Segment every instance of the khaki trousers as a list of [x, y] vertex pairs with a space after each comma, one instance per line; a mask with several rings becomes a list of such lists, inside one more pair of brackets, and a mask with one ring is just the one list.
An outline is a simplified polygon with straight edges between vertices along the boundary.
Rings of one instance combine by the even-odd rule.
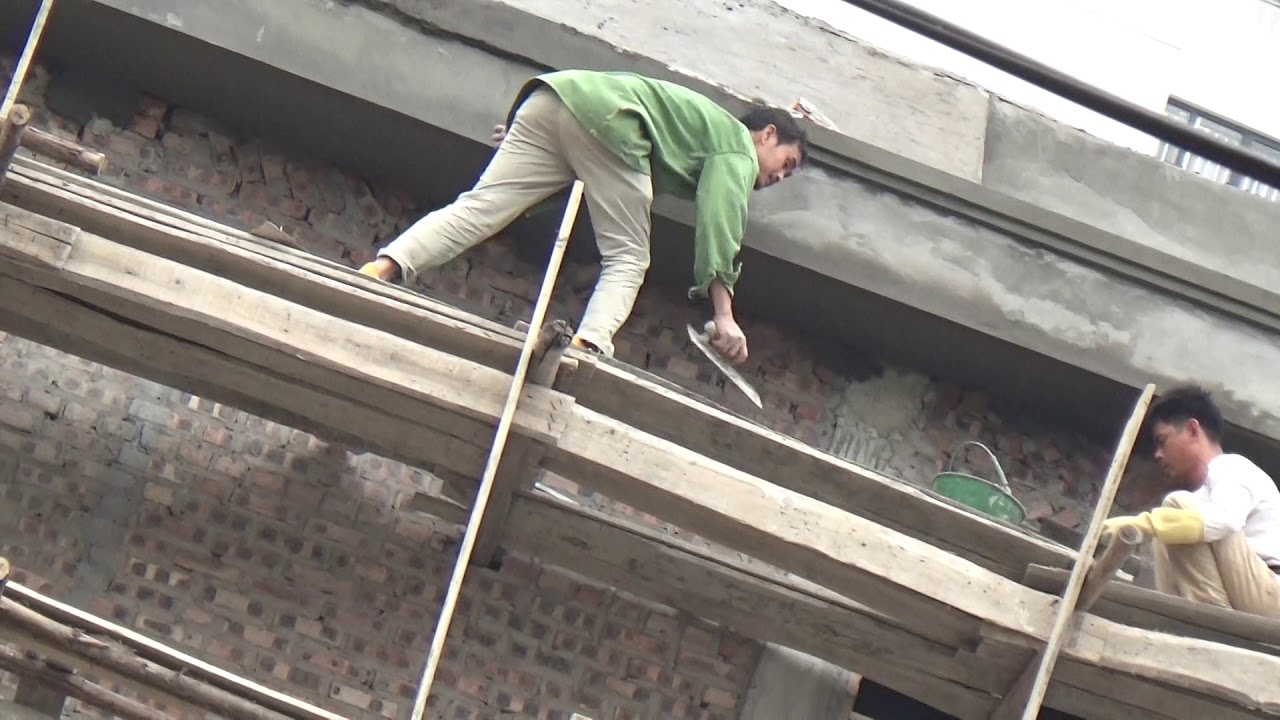
[[[1280, 585], [1276, 575], [1249, 546], [1243, 532], [1237, 532], [1211, 543], [1168, 545], [1158, 542], [1154, 543], [1155, 577], [1158, 590], [1195, 601], [1229, 608], [1266, 617], [1280, 619]], [[1164, 501], [1164, 506], [1185, 509], [1195, 508], [1196, 500], [1189, 492], [1172, 492]]]
[[612, 337], [629, 317], [650, 262], [650, 213], [653, 197], [651, 177], [631, 168], [601, 144], [578, 123], [552, 89], [539, 87], [521, 105], [504, 140], [474, 188], [449, 205], [425, 216], [377, 254], [395, 260], [407, 285], [420, 270], [438, 266], [497, 233], [529, 208], [572, 183], [575, 177], [584, 183], [584, 196], [602, 258], [600, 274], [576, 334], [611, 357], [613, 353]]

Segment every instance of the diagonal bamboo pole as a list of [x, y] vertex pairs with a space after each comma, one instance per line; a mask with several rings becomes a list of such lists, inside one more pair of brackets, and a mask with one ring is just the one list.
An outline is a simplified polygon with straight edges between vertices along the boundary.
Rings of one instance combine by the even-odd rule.
[[18, 95], [25, 78], [39, 42], [44, 30], [48, 16], [52, 8], [54, 0], [43, 0], [35, 18], [22, 54], [19, 58], [2, 103], [0, 103], [0, 119], [6, 118]]
[[[1013, 720], [1021, 707], [1021, 720], [1034, 720], [1038, 717], [1059, 652], [1066, 637], [1070, 621], [1077, 616], [1077, 610], [1086, 611], [1101, 592], [1101, 588], [1123, 561], [1135, 538], [1121, 535], [1113, 539], [1102, 559], [1095, 565], [1093, 558], [1102, 534], [1104, 522], [1109, 515], [1122, 478], [1155, 390], [1155, 384], [1148, 384], [1142, 392], [1122, 433], [1087, 531], [1083, 539], [1045, 647], [1032, 659], [991, 716], [992, 720]], [[1111, 566], [1106, 578], [1099, 576], [1101, 572], [1091, 572], [1091, 565]], [[1087, 581], [1091, 579], [1087, 604], [1079, 604]]]
[[582, 198], [583, 183], [578, 180], [574, 182], [538, 298], [536, 302], [505, 404], [496, 429], [495, 436], [448, 587], [418, 691], [412, 716], [413, 720], [422, 720], [465, 575], [487, 505], [521, 394], [539, 329], [542, 327], [552, 293]]

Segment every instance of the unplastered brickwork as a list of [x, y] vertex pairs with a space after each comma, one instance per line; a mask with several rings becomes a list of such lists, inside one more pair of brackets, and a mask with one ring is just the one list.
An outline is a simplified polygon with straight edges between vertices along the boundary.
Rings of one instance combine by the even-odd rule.
[[[376, 457], [338, 455], [302, 432], [8, 336], [0, 347], [0, 468], [8, 510], [0, 519], [0, 548], [34, 587], [354, 718], [405, 717], [456, 550], [457, 530], [404, 509], [407, 499], [433, 481], [423, 472]], [[558, 717], [575, 708], [594, 718], [733, 718], [759, 655], [759, 646], [728, 631], [605, 590], [517, 557], [497, 571], [474, 570], [463, 596], [432, 706], [443, 717]], [[1108, 455], [1104, 449], [990, 406], [985, 396], [902, 369], [880, 368], [868, 357], [837, 356], [775, 327], [743, 319], [754, 349], [746, 371], [761, 386], [765, 409], [753, 413], [684, 340], [677, 297], [646, 287], [617, 343], [620, 358], [689, 387], [794, 437], [914, 483], [926, 484], [961, 442], [974, 438], [991, 445], [1032, 516], [1075, 528], [1086, 518]], [[312, 252], [356, 266], [427, 209], [401, 189], [381, 186], [319, 161], [288, 156], [268, 139], [239, 137], [235, 130], [154, 97], [129, 97], [134, 114], [126, 121], [61, 115], [51, 92], [59, 80], [37, 65], [20, 99], [37, 110], [36, 125], [105, 151], [112, 162], [102, 181], [247, 230], [266, 219], [280, 224]], [[527, 316], [541, 273], [498, 239], [423, 277], [424, 291], [507, 324]], [[557, 311], [579, 312], [595, 275], [590, 261], [566, 267]], [[971, 454], [974, 469], [986, 474], [985, 460]]]
[[[7, 511], [0, 515], [0, 552], [17, 566], [16, 580], [233, 671], [353, 718], [406, 718], [457, 547], [457, 531], [399, 507], [429, 480], [422, 473], [376, 457], [340, 458], [303, 433], [12, 337], [3, 338], [5, 375], [0, 382], [0, 464]], [[756, 643], [693, 618], [641, 602], [523, 558], [509, 558], [498, 572], [474, 568], [462, 595], [431, 708], [445, 718], [562, 717], [576, 709], [593, 718], [733, 718], [760, 652]]]

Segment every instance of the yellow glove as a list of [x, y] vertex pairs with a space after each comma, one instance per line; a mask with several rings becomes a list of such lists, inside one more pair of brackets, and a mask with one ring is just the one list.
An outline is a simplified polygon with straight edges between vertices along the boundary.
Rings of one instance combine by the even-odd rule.
[[359, 270], [359, 273], [376, 278], [378, 277], [377, 272], [376, 261], [365, 263]]
[[1162, 507], [1134, 516], [1118, 516], [1104, 521], [1104, 537], [1113, 534], [1123, 527], [1133, 527], [1143, 532], [1146, 537], [1152, 537], [1166, 544], [1190, 544], [1203, 542], [1204, 532], [1203, 518], [1199, 510]]

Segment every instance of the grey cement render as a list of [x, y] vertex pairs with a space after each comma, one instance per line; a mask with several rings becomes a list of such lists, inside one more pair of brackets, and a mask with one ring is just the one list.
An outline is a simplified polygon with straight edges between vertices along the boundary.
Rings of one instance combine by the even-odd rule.
[[[839, 172], [816, 168], [760, 195], [753, 202], [746, 244], [755, 250], [1131, 386], [1197, 380], [1220, 389], [1230, 420], [1273, 438], [1280, 438], [1280, 396], [1269, 377], [1279, 358], [1273, 335], [1152, 288], [1085, 265], [1018, 238], [867, 184]], [[546, 66], [665, 68], [669, 76], [687, 72], [678, 62], [706, 62], [696, 68], [741, 94], [784, 92], [772, 79], [783, 72], [745, 63], [734, 68], [712, 62], [727, 38], [672, 4], [663, 25], [705, 28], [699, 56], [681, 56], [670, 48], [643, 46], [642, 21], [623, 21], [621, 0], [610, 0], [591, 12], [608, 12], [594, 24], [572, 17], [574, 4], [552, 3], [536, 12], [564, 15], [560, 23], [506, 3], [476, 0], [461, 4], [395, 0], [401, 22], [367, 8], [317, 0], [229, 0], [215, 5], [196, 0], [95, 0], [483, 144], [520, 83]], [[1036, 198], [1056, 187], [1064, 190], [1052, 200], [1102, 224], [1125, 213], [1106, 211], [1128, 197], [1096, 175], [1058, 167], [1093, 142], [1062, 128], [1036, 129], [1045, 120], [1015, 108], [998, 114], [1005, 130], [993, 125], [988, 149], [993, 174], [1014, 191]], [[880, 120], [913, 135], [914, 117], [943, 111], [947, 94], [920, 90], [929, 101]], [[1166, 233], [1191, 212], [1176, 217], [1154, 200], [1115, 229], [1134, 234], [1137, 217]], [[754, 2], [732, 6], [745, 25], [734, 25], [734, 36], [789, 27], [784, 16], [776, 26], [758, 26], [772, 17]], [[1098, 150], [1140, 190], [1146, 169], [1165, 171], [1157, 162], [1119, 151], [1112, 157]], [[833, 103], [839, 89], [834, 85], [820, 93], [801, 91], [838, 119], [858, 115], [856, 104]], [[663, 200], [654, 210], [687, 225], [692, 213], [686, 204]], [[1002, 151], [1041, 140], [1050, 146], [1026, 157]], [[1214, 236], [1208, 215], [1183, 236]], [[931, 136], [930, 146], [967, 148], [944, 133]], [[817, 76], [797, 53], [789, 73]], [[607, 35], [637, 45], [628, 52], [596, 37]], [[808, 32], [840, 48], [831, 34], [811, 28]], [[499, 46], [487, 52], [473, 45], [485, 38]], [[1095, 192], [1092, 206], [1080, 203], [1087, 187]], [[1128, 239], [1149, 244], [1167, 233]], [[646, 52], [665, 54], [666, 61], [644, 57]], [[691, 67], [687, 78], [708, 82]], [[388, 9], [390, 0], [365, 0]], [[867, 53], [865, 63], [887, 61]], [[889, 96], [890, 83], [877, 88]]]
[[980, 225], [940, 213], [921, 204], [817, 168], [765, 192], [752, 206], [753, 244], [781, 259], [814, 268], [845, 281], [1135, 387], [1152, 381], [1163, 387], [1193, 378], [1216, 390], [1226, 412], [1238, 423], [1273, 438], [1280, 438], [1280, 385], [1274, 382], [1273, 369], [1280, 366], [1280, 345], [1273, 334], [1170, 297], [1150, 287], [1123, 280]]
[[[918, 66], [908, 65], [810, 18], [804, 18], [768, 0], [734, 0], [730, 2], [664, 2], [660, 13], [644, 0], [506, 0], [507, 4], [598, 37], [615, 46], [659, 61], [689, 74], [728, 86], [737, 93], [785, 106], [802, 96], [813, 101], [847, 134], [915, 160], [973, 180], [980, 179], [987, 100], [985, 92]], [[396, 4], [433, 12], [453, 10], [448, 5], [424, 0], [402, 0]]]
[[983, 176], [988, 187], [1082, 221], [1150, 247], [1270, 291], [1280, 287], [1280, 241], [1275, 230], [1280, 224], [1280, 206], [1173, 166], [1106, 143], [998, 99], [992, 99]]

